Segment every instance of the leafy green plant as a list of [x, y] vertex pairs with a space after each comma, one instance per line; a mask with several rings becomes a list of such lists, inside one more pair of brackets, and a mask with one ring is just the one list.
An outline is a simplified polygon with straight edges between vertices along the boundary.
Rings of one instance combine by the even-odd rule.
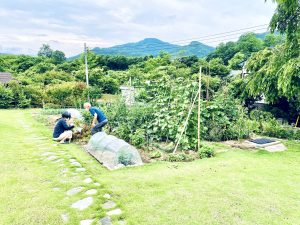
[[214, 156], [215, 154], [213, 147], [205, 145], [202, 145], [199, 152], [198, 153], [200, 159], [205, 158], [209, 158]]
[[170, 162], [184, 162], [193, 161], [195, 158], [191, 155], [183, 153], [172, 153], [168, 155], [166, 160]]
[[120, 153], [119, 151], [118, 160], [119, 163], [124, 165], [127, 166], [132, 164], [131, 161], [131, 160], [133, 156], [131, 153], [123, 151], [121, 151]]
[[162, 154], [159, 150], [154, 150], [156, 151], [152, 151], [150, 154], [150, 157], [153, 158], [159, 158], [163, 155]]
[[130, 135], [130, 140], [133, 145], [137, 147], [141, 147], [145, 142], [145, 130], [143, 129], [137, 129], [134, 133]]

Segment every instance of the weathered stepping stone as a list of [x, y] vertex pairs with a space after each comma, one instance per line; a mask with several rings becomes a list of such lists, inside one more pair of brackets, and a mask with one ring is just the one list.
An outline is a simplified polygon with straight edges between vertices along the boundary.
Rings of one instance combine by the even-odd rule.
[[97, 190], [95, 189], [92, 189], [88, 190], [84, 193], [87, 195], [93, 195], [97, 193]]
[[105, 209], [111, 209], [116, 207], [116, 203], [112, 201], [108, 201], [106, 202], [101, 206]]
[[52, 161], [58, 158], [56, 155], [51, 155], [53, 156], [50, 156], [46, 159]]
[[88, 220], [84, 220], [80, 221], [80, 225], [91, 225], [92, 224], [94, 220], [92, 219], [86, 219]]
[[96, 183], [98, 182], [94, 183], [95, 186], [100, 186], [100, 183]]
[[75, 161], [77, 160], [72, 158], [68, 160], [72, 163], [73, 162], [77, 162]]
[[87, 183], [91, 183], [92, 181], [92, 179], [91, 178], [87, 178], [82, 182]]
[[108, 216], [121, 215], [122, 213], [121, 209], [117, 208], [119, 209], [112, 210], [106, 213]]
[[61, 214], [61, 218], [64, 223], [68, 223], [69, 219], [69, 215], [65, 213], [66, 214]]
[[53, 190], [55, 191], [59, 191], [61, 189], [57, 187], [54, 187]]
[[76, 209], [83, 210], [89, 207], [93, 202], [93, 197], [87, 197], [72, 204], [71, 207]]
[[51, 152], [44, 152], [44, 153], [40, 155], [45, 156], [55, 155], [55, 153]]
[[77, 167], [81, 167], [81, 164], [80, 163], [75, 161], [76, 162], [71, 162], [72, 165]]
[[76, 172], [83, 172], [87, 170], [84, 168], [76, 168]]
[[70, 196], [74, 195], [82, 191], [83, 189], [83, 187], [76, 187], [74, 188], [73, 188], [67, 191], [66, 194]]
[[110, 217], [107, 216], [101, 219], [99, 220], [101, 221], [99, 221], [101, 225], [112, 225], [112, 223]]
[[61, 171], [61, 173], [67, 173], [68, 172], [68, 168], [63, 168]]
[[125, 220], [120, 220], [119, 219], [118, 224], [123, 225], [127, 224], [126, 223]]
[[109, 199], [111, 198], [111, 195], [107, 193], [103, 195], [104, 198]]
[[58, 163], [64, 161], [64, 159], [60, 158], [62, 159], [58, 159], [53, 162]]

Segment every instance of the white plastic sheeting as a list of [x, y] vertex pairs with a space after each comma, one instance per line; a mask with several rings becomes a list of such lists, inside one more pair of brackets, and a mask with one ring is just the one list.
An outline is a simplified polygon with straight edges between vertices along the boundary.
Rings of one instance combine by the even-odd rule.
[[116, 136], [108, 135], [104, 132], [98, 132], [91, 137], [87, 146], [87, 151], [106, 167], [111, 170], [120, 168], [126, 166], [139, 165], [143, 164], [139, 153], [136, 148], [129, 144], [123, 140], [117, 138]]
[[82, 120], [83, 118], [79, 110], [71, 108], [66, 110], [66, 111], [70, 113], [72, 118], [73, 118], [77, 119]]

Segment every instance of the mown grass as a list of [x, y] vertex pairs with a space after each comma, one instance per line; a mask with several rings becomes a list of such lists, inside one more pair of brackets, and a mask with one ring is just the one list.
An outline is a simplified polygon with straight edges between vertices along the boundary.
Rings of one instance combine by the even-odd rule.
[[[88, 174], [102, 185], [99, 190], [99, 199], [96, 205], [82, 214], [78, 214], [71, 210], [72, 223], [76, 224], [79, 219], [90, 217], [98, 218], [104, 215], [103, 210], [99, 207], [102, 194], [108, 190], [123, 211], [127, 224], [245, 224], [299, 224], [300, 218], [300, 142], [288, 141], [288, 151], [277, 153], [270, 153], [263, 151], [251, 151], [232, 149], [228, 151], [218, 153], [216, 157], [211, 159], [203, 159], [187, 163], [176, 163], [160, 162], [149, 164], [139, 167], [127, 168], [111, 172], [104, 169], [90, 156], [75, 145], [59, 146], [75, 158], [87, 168]], [[55, 192], [51, 189], [55, 186], [59, 186], [66, 191], [73, 182], [77, 185], [76, 181], [68, 182], [64, 184], [60, 183], [61, 178], [57, 174], [58, 169], [56, 164], [47, 164], [39, 159], [39, 151], [34, 147], [34, 143], [22, 143], [24, 135], [32, 135], [41, 134], [48, 137], [51, 132], [32, 118], [28, 111], [0, 111], [1, 131], [2, 135], [0, 157], [1, 168], [0, 224], [57, 224], [61, 221], [59, 217], [62, 212], [66, 211], [74, 199], [65, 198], [64, 192]], [[19, 117], [33, 126], [30, 134], [25, 134], [18, 124]]]

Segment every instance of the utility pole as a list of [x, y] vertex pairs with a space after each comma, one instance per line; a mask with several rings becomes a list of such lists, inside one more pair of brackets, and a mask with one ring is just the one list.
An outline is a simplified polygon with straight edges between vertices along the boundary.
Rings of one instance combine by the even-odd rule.
[[205, 104], [208, 104], [209, 98], [209, 89], [210, 75], [210, 61], [208, 65], [209, 65], [209, 71], [207, 80], [207, 84], [206, 87], [207, 85], [206, 90], [206, 99], [207, 103]]
[[200, 106], [201, 100], [201, 80], [202, 70], [202, 66], [200, 66], [199, 77], [199, 82], [198, 97], [198, 151], [200, 151], [200, 118], [201, 120], [200, 114], [201, 110]]
[[87, 48], [86, 43], [84, 43], [84, 47], [85, 59], [85, 66], [86, 82], [88, 93], [88, 97], [87, 95], [88, 99], [88, 102], [90, 102], [89, 87], [89, 83], [88, 70], [87, 55]]

